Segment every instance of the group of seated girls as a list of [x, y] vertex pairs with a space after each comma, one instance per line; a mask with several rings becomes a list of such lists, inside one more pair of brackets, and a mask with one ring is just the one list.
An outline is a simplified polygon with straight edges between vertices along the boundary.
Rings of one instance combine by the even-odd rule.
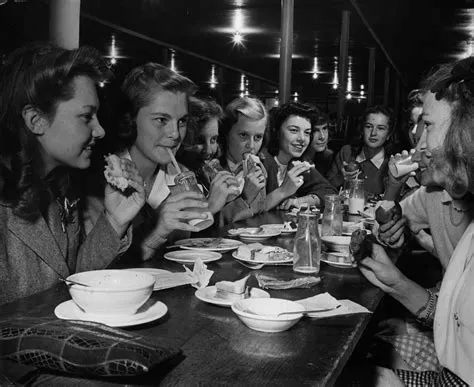
[[[157, 248], [176, 234], [200, 231], [188, 220], [205, 218], [203, 209], [211, 211], [219, 222], [234, 222], [274, 208], [298, 207], [304, 204], [323, 206], [325, 194], [336, 193], [346, 177], [363, 174], [368, 193], [396, 195], [407, 180], [394, 178], [388, 171], [395, 134], [392, 112], [384, 107], [369, 107], [363, 117], [358, 135], [351, 144], [343, 146], [336, 155], [327, 148], [327, 123], [314, 107], [292, 102], [279, 107], [271, 118], [260, 100], [253, 98], [236, 98], [223, 109], [213, 101], [195, 98], [196, 86], [192, 81], [159, 64], [149, 63], [133, 69], [122, 83], [123, 106], [116, 111], [117, 123], [109, 129], [109, 150], [119, 156], [120, 177], [126, 181], [124, 189], [113, 188], [104, 178], [102, 171], [90, 168], [94, 147], [106, 134], [97, 117], [99, 101], [95, 85], [107, 78], [108, 70], [100, 54], [94, 48], [62, 49], [48, 43], [34, 43], [16, 50], [5, 60], [0, 77], [0, 285], [0, 304], [47, 289], [71, 273], [106, 268], [133, 244], [142, 259], [152, 258]], [[419, 182], [423, 187], [402, 201], [406, 217], [380, 227], [380, 239], [389, 249], [403, 246], [406, 224], [416, 234], [427, 228], [431, 229], [427, 241], [446, 269], [440, 290], [425, 289], [403, 275], [388, 257], [382, 245], [374, 245], [372, 254], [361, 261], [358, 266], [368, 280], [394, 297], [427, 326], [434, 321], [434, 347], [439, 363], [435, 373], [416, 375], [404, 371], [384, 372], [390, 383], [416, 381], [417, 385], [463, 385], [474, 384], [474, 314], [471, 306], [474, 301], [472, 197], [474, 190], [474, 59], [468, 59], [441, 67], [427, 78], [421, 88], [423, 130], [416, 146], [421, 153]], [[174, 179], [180, 170], [194, 170], [203, 192], [177, 192]], [[345, 167], [356, 160], [360, 166], [360, 172], [347, 171]], [[181, 164], [173, 163], [176, 155]]]

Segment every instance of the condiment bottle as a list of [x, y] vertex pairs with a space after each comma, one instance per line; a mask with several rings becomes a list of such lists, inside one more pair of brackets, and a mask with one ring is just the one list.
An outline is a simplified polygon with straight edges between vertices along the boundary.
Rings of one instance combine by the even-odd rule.
[[322, 236], [338, 236], [342, 235], [343, 225], [343, 216], [342, 209], [341, 200], [340, 196], [332, 194], [334, 195], [325, 195], [325, 207], [323, 215], [322, 224], [322, 230], [321, 232]]
[[359, 211], [362, 212], [364, 211], [365, 203], [365, 193], [363, 185], [365, 180], [359, 179], [355, 179], [350, 182], [349, 201], [349, 206], [348, 210], [350, 214], [354, 214], [359, 215]]
[[320, 267], [321, 243], [318, 228], [318, 223], [319, 213], [315, 213], [310, 211], [300, 211], [298, 214], [298, 226], [294, 241], [293, 271], [306, 274], [314, 274], [319, 272]]

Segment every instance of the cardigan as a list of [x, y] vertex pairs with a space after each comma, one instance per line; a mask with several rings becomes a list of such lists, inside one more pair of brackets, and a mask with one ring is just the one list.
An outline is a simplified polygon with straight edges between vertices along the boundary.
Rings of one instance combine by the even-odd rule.
[[[337, 194], [336, 189], [320, 174], [316, 168], [310, 168], [308, 172], [302, 174], [304, 181], [303, 183], [292, 197], [301, 197], [312, 194], [318, 196], [321, 202], [321, 206], [324, 206], [324, 195]], [[278, 166], [273, 156], [272, 156], [265, 150], [263, 163], [268, 175], [266, 186], [267, 195], [279, 187], [277, 176], [278, 174]], [[290, 170], [291, 166], [289, 166]]]
[[[362, 172], [365, 178], [364, 187], [366, 193], [373, 194], [382, 194], [385, 190], [386, 180], [388, 176], [388, 169], [389, 155], [385, 154], [385, 158], [379, 168], [376, 167], [370, 159], [366, 159], [360, 162]], [[328, 180], [336, 189], [344, 185], [344, 178], [342, 172], [343, 166], [343, 162], [349, 162], [356, 159], [358, 155], [354, 155], [350, 145], [344, 145], [337, 154], [331, 167], [331, 169], [328, 174]]]

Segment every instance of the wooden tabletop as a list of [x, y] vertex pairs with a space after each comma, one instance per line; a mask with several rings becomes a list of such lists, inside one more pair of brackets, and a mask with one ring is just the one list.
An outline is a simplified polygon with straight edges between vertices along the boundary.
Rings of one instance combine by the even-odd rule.
[[[247, 328], [230, 309], [206, 303], [196, 298], [194, 294], [196, 290], [191, 285], [153, 292], [153, 297], [165, 303], [169, 312], [159, 320], [139, 326], [127, 329], [156, 337], [165, 337], [167, 341], [181, 348], [184, 356], [169, 369], [160, 370], [160, 377], [156, 379], [156, 384], [167, 385], [249, 384], [254, 385], [315, 385], [326, 386], [334, 384], [365, 329], [372, 315], [365, 313], [318, 319], [305, 317], [289, 330], [281, 333], [262, 333]], [[331, 267], [322, 263], [320, 274], [322, 282], [311, 289], [267, 290], [272, 297], [296, 300], [327, 292], [338, 299], [349, 299], [374, 311], [383, 296], [382, 291], [368, 283], [356, 268], [343, 269]], [[54, 308], [60, 303], [70, 298], [65, 285], [60, 284], [46, 291], [0, 307], [0, 315], [4, 317], [17, 315], [40, 316], [54, 316]], [[208, 268], [214, 271], [210, 284], [223, 280], [236, 280], [253, 271], [241, 265], [228, 253], [224, 253], [222, 259], [208, 264]], [[179, 272], [184, 270], [181, 265], [162, 258], [162, 252], [156, 258], [136, 266], [160, 268]], [[256, 225], [281, 222], [281, 213], [270, 213], [258, 216], [238, 225]], [[287, 278], [294, 276], [291, 266], [266, 266], [261, 272]], [[275, 244], [292, 249], [292, 235], [273, 238], [266, 244]], [[227, 228], [208, 231], [208, 234], [225, 236]], [[252, 277], [249, 284], [256, 287], [257, 281]]]

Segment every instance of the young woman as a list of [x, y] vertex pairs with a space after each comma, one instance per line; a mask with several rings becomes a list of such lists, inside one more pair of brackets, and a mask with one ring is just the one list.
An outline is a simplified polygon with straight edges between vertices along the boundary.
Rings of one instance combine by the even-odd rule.
[[395, 131], [393, 114], [390, 108], [382, 106], [374, 106], [367, 109], [362, 117], [358, 135], [356, 136], [351, 145], [344, 145], [336, 156], [334, 162], [328, 175], [328, 179], [331, 184], [337, 188], [341, 187], [344, 183], [344, 179], [348, 177], [352, 178], [356, 176], [358, 172], [357, 170], [345, 170], [349, 163], [355, 161], [360, 164], [361, 173], [360, 178], [365, 178], [364, 188], [368, 194], [382, 194], [385, 189], [385, 179], [387, 178], [389, 157], [394, 152], [393, 148], [394, 144], [394, 131]]
[[318, 113], [312, 106], [296, 103], [288, 103], [280, 107], [273, 117], [268, 148], [263, 162], [268, 175], [266, 187], [267, 193], [266, 209], [269, 210], [278, 206], [283, 209], [288, 209], [292, 207], [299, 207], [304, 204], [311, 206], [324, 206], [324, 195], [337, 192], [322, 176], [315, 167], [307, 162], [295, 162], [301, 158], [311, 142], [313, 134], [313, 128], [317, 121]]
[[1, 71], [0, 107], [0, 304], [44, 290], [58, 283], [58, 277], [66, 277], [75, 272], [104, 268], [129, 246], [128, 226], [143, 205], [145, 198], [142, 179], [131, 162], [122, 159], [122, 167], [134, 193], [127, 196], [109, 186], [105, 188], [104, 211], [100, 213], [86, 238], [81, 223], [84, 198], [80, 189], [80, 177], [75, 171], [89, 168], [93, 147], [105, 134], [97, 118], [99, 103], [95, 85], [104, 78], [106, 68], [99, 53], [95, 49], [83, 47], [76, 50], [65, 50], [48, 43], [35, 43], [16, 50], [7, 59]]
[[198, 181], [208, 195], [209, 209], [213, 214], [218, 213], [222, 208], [233, 196], [229, 194], [229, 187], [238, 185], [237, 181], [229, 171], [220, 170], [211, 180], [209, 174], [204, 173], [205, 165], [212, 160], [218, 158], [220, 153], [218, 143], [219, 129], [219, 125], [224, 115], [221, 106], [211, 99], [191, 97], [189, 101], [189, 116], [187, 133], [182, 145], [177, 154], [177, 158], [182, 164], [195, 173]]
[[[457, 245], [447, 266], [439, 294], [432, 290], [427, 290], [405, 277], [389, 259], [382, 247], [375, 245], [371, 257], [364, 259], [360, 264], [361, 270], [368, 279], [399, 301], [421, 321], [426, 324], [434, 324], [434, 342], [437, 356], [442, 367], [441, 373], [428, 372], [417, 374], [406, 371], [396, 371], [406, 385], [448, 385], [465, 386], [474, 384], [474, 376], [472, 369], [474, 362], [474, 316], [472, 312], [472, 306], [474, 302], [474, 262], [473, 258], [474, 246], [474, 224], [471, 217], [471, 222]], [[426, 131], [418, 146], [424, 150], [420, 161], [422, 173], [421, 183], [426, 186], [442, 186], [454, 199], [462, 199], [472, 203], [474, 191], [474, 134], [472, 129], [474, 124], [474, 58], [468, 58], [457, 63], [443, 66], [429, 76], [422, 85], [423, 97], [423, 118], [426, 124]]]
[[264, 141], [268, 119], [268, 114], [262, 102], [256, 98], [245, 97], [235, 99], [229, 103], [225, 109], [225, 115], [220, 128], [218, 141], [223, 153], [220, 159], [222, 166], [233, 174], [237, 180], [239, 187], [240, 195], [234, 200], [225, 205], [221, 212], [225, 222], [232, 222], [248, 218], [265, 210], [265, 198], [266, 172], [258, 156]]
[[332, 150], [328, 148], [329, 132], [329, 119], [327, 114], [323, 113], [319, 113], [318, 118], [314, 126], [313, 138], [304, 155], [304, 158], [314, 164], [319, 173], [324, 177], [327, 178], [329, 172], [333, 162], [335, 154]]

